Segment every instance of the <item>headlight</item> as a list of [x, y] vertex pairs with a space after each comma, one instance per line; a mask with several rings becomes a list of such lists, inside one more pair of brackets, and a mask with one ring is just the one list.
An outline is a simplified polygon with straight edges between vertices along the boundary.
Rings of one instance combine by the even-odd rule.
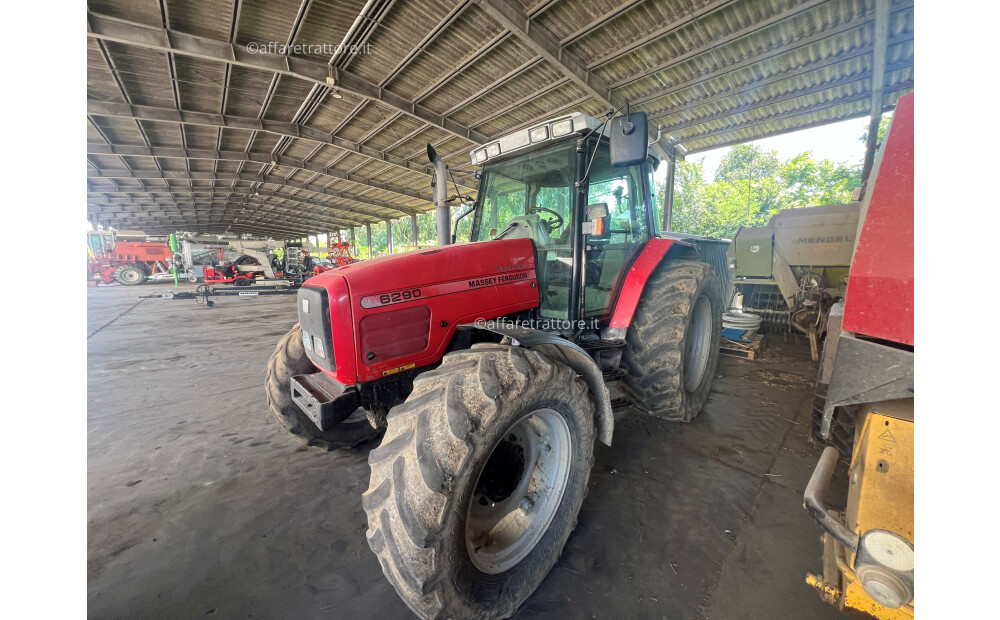
[[487, 157], [486, 149], [480, 149], [475, 152], [475, 158], [477, 163], [481, 163], [485, 161]]
[[302, 341], [303, 345], [306, 350], [312, 350], [312, 338], [308, 332], [301, 330]]
[[570, 134], [573, 130], [573, 119], [566, 119], [553, 124], [552, 125], [552, 133], [554, 137], [557, 137]]
[[736, 267], [736, 259], [731, 257], [728, 261], [728, 268], [731, 269], [735, 269]]
[[914, 589], [914, 547], [910, 542], [895, 533], [884, 530], [869, 530], [860, 539], [854, 567], [862, 586], [867, 594], [879, 604], [892, 609], [896, 609], [912, 601]]
[[497, 157], [500, 153], [500, 147], [498, 142], [488, 145], [486, 148], [486, 152], [489, 157]]
[[548, 139], [548, 126], [541, 126], [531, 129], [529, 133], [529, 138], [530, 142], [540, 142]]
[[321, 338], [316, 338], [314, 343], [315, 349], [315, 354], [321, 358], [325, 359], [325, 350], [323, 342]]

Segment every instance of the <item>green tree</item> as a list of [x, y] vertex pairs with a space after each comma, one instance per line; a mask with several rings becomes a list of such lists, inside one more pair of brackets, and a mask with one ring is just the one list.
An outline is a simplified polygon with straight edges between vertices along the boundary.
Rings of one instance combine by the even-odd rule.
[[815, 160], [809, 151], [784, 161], [780, 160], [775, 151], [765, 151], [754, 145], [739, 145], [732, 148], [723, 158], [711, 183], [705, 182], [703, 160], [678, 163], [676, 167], [672, 224], [676, 231], [731, 239], [741, 226], [764, 226], [772, 216], [782, 209], [849, 202], [853, 189], [860, 184], [860, 165]]
[[[680, 231], [699, 230], [703, 228], [703, 224], [706, 214], [704, 168], [702, 159], [695, 161], [677, 161], [675, 169], [672, 222], [672, 229]], [[661, 205], [665, 204], [665, 181], [657, 184], [658, 202]], [[661, 212], [658, 217], [663, 217]]]

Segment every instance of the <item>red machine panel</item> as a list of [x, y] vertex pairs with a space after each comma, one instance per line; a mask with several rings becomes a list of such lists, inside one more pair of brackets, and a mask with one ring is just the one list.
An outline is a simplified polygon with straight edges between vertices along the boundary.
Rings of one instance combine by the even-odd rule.
[[630, 324], [647, 280], [670, 248], [674, 243], [673, 239], [653, 238], [647, 244], [630, 268], [622, 285], [621, 291], [612, 315], [610, 324], [611, 328], [627, 328]]
[[[333, 326], [333, 343], [337, 368], [336, 379], [345, 385], [368, 381], [439, 361], [459, 324], [490, 319], [539, 306], [533, 246], [528, 238], [466, 244], [415, 251], [354, 263], [309, 279], [308, 284], [328, 289]], [[388, 325], [386, 321], [397, 321], [412, 332], [400, 343], [385, 342], [379, 335]], [[365, 318], [391, 312], [385, 320], [372, 321]], [[420, 351], [412, 352], [415, 341], [423, 345]], [[394, 356], [399, 350], [407, 351], [403, 356]], [[351, 322], [343, 320], [350, 312]]]
[[913, 346], [914, 340], [914, 97], [910, 93], [899, 100], [881, 155], [881, 163], [876, 172], [868, 209], [855, 252], [848, 283], [843, 328], [856, 333]]

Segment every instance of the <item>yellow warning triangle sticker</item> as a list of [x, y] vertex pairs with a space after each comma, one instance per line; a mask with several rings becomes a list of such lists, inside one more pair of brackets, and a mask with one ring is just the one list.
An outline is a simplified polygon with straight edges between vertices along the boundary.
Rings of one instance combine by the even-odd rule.
[[890, 431], [887, 428], [880, 436], [879, 434], [879, 439], [882, 440], [895, 443], [895, 440]]

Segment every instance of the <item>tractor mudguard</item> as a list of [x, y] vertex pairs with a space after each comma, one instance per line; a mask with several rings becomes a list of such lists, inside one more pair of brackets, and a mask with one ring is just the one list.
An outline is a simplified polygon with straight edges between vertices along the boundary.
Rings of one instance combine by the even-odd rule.
[[595, 419], [598, 439], [607, 446], [611, 446], [614, 424], [610, 395], [601, 370], [591, 356], [583, 349], [573, 342], [543, 331], [517, 326], [494, 325], [490, 327], [484, 326], [482, 322], [458, 325], [457, 329], [479, 329], [493, 332], [516, 340], [520, 346], [536, 351], [555, 361], [561, 362], [574, 370], [587, 384], [595, 400]]
[[649, 241], [629, 268], [621, 287], [609, 324], [602, 332], [602, 338], [610, 340], [623, 340], [640, 300], [645, 284], [660, 263], [672, 248], [693, 251], [692, 245], [681, 241], [654, 237]]

